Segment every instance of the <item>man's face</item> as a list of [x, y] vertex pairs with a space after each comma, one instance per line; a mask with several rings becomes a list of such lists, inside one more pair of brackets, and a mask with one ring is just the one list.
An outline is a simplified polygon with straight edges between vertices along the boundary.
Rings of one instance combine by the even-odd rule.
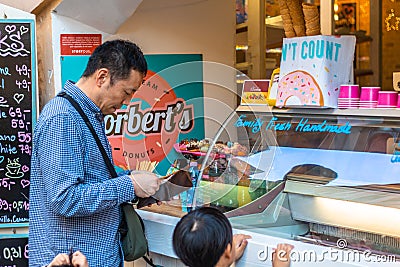
[[101, 110], [104, 115], [112, 114], [124, 104], [128, 105], [133, 93], [139, 88], [143, 81], [144, 75], [137, 71], [132, 70], [130, 74], [127, 79], [121, 80], [116, 80], [113, 85], [110, 85], [110, 77], [108, 76], [104, 79], [108, 79], [102, 84], [101, 93], [101, 100], [99, 106]]

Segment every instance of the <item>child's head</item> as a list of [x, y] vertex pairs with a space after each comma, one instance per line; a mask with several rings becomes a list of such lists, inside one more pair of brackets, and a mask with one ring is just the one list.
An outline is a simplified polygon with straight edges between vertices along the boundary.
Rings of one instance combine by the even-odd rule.
[[[190, 267], [194, 267], [215, 266], [218, 262], [226, 250], [233, 251], [232, 246], [233, 234], [231, 224], [224, 214], [215, 208], [203, 207], [198, 209], [194, 210], [182, 217], [176, 226], [173, 235], [173, 247], [175, 252], [182, 262]], [[234, 255], [232, 255], [232, 263], [233, 261]]]

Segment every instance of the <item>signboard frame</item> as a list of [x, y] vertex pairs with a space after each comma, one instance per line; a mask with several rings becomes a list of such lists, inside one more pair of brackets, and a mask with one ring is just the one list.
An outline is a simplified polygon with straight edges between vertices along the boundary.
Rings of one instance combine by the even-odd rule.
[[[2, 59], [0, 65], [1, 70], [0, 74], [0, 78], [2, 86], [0, 95], [4, 102], [2, 106], [3, 134], [8, 136], [13, 143], [5, 141], [3, 145], [13, 149], [15, 153], [8, 153], [1, 149], [0, 154], [3, 160], [0, 168], [4, 175], [2, 175], [2, 188], [0, 188], [0, 194], [4, 197], [2, 190], [11, 190], [17, 188], [19, 194], [12, 195], [22, 195], [21, 200], [17, 199], [2, 199], [2, 201], [7, 201], [11, 215], [0, 213], [0, 228], [28, 227], [29, 223], [29, 195], [30, 173], [30, 158], [32, 146], [32, 137], [37, 118], [38, 95], [37, 90], [37, 82], [35, 22], [33, 19], [0, 19], [1, 38], [0, 55]], [[6, 173], [12, 173], [7, 167], [9, 164], [11, 154], [14, 161], [22, 156], [25, 161], [21, 162], [21, 169], [17, 171], [24, 176], [13, 179], [7, 176]], [[14, 127], [17, 133], [9, 132], [12, 127], [7, 127], [5, 120], [9, 121], [12, 125], [12, 119], [16, 119], [18, 124], [25, 124], [23, 129], [18, 126]], [[5, 189], [3, 179], [6, 179], [10, 187]], [[20, 136], [21, 131], [26, 138], [25, 141], [21, 141]], [[23, 205], [14, 205], [14, 202], [24, 202]], [[18, 57], [23, 58], [22, 63], [18, 63]], [[22, 209], [21, 218], [14, 216], [19, 214]], [[23, 101], [29, 97], [31, 101]], [[7, 57], [12, 57], [11, 60], [7, 61]], [[27, 61], [25, 57], [31, 57]], [[8, 67], [9, 62], [13, 63]], [[30, 34], [25, 37], [24, 34]], [[17, 145], [13, 144], [18, 141]], [[16, 106], [9, 106], [12, 104]]]

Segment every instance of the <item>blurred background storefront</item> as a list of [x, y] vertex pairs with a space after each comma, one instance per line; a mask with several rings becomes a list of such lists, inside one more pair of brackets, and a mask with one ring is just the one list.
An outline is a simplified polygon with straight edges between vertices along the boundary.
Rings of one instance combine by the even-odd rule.
[[[351, 34], [357, 36], [357, 45], [354, 63], [354, 81], [362, 86], [374, 85], [381, 86], [383, 90], [392, 90], [392, 72], [400, 70], [397, 54], [400, 43], [399, 27], [400, 19], [400, 1], [396, 0], [304, 0], [319, 6], [321, 15], [321, 26], [322, 34]], [[228, 28], [234, 38], [235, 45], [231, 49], [236, 51], [233, 59], [235, 67], [245, 75], [253, 79], [270, 78], [273, 69], [279, 66], [280, 60], [280, 50], [284, 33], [280, 16], [278, 0], [253, 1], [249, 0], [231, 0], [229, 5], [223, 5], [217, 9], [236, 9], [236, 35], [233, 27]], [[59, 5], [66, 6], [74, 1], [46, 0], [36, 0], [24, 1], [2, 0], [0, 3], [32, 13], [39, 16], [38, 29], [43, 28], [48, 35], [49, 18], [46, 14], [54, 10], [63, 12]], [[139, 15], [135, 15], [137, 6], [145, 4], [152, 8], [158, 6], [157, 1], [149, 0], [147, 1], [136, 1], [132, 5], [132, 18]], [[209, 32], [211, 37], [214, 30], [202, 21], [190, 22], [191, 25], [203, 25], [199, 28], [208, 27], [202, 32]], [[163, 5], [164, 8], [179, 5], [180, 1], [173, 1]], [[199, 1], [205, 6], [209, 5], [210, 10], [216, 9], [210, 1]], [[121, 26], [129, 24], [129, 15], [125, 20], [118, 25]], [[124, 1], [115, 1], [116, 10], [122, 5]], [[38, 42], [38, 52], [40, 55], [42, 44]], [[81, 18], [83, 24], [91, 19]], [[116, 19], [108, 20], [112, 25]], [[225, 15], [220, 17], [221, 20], [226, 19]], [[214, 44], [218, 50], [221, 45]], [[229, 47], [230, 41], [224, 43]], [[194, 6], [195, 0], [189, 3]], [[98, 3], [99, 11], [102, 4]], [[94, 13], [87, 14], [88, 18]], [[201, 39], [208, 39], [206, 35]], [[225, 62], [229, 64], [230, 58]], [[41, 35], [39, 31], [38, 35], [39, 39]], [[177, 23], [174, 28], [178, 29]]]
[[[400, 1], [396, 0], [334, 0], [330, 1], [310, 0], [312, 1], [303, 1], [319, 5], [321, 16], [321, 26], [322, 34], [351, 34], [356, 36], [357, 40], [356, 53], [354, 61], [354, 82], [363, 86], [380, 86], [385, 90], [392, 90], [392, 72], [400, 70], [400, 65], [397, 54], [400, 43], [399, 25], [400, 19]], [[252, 78], [269, 78], [273, 69], [279, 66], [281, 41], [284, 34], [282, 27], [282, 21], [280, 17], [278, 0], [253, 1], [249, 0], [236, 0], [237, 14], [236, 45], [236, 67]], [[265, 27], [260, 26], [265, 22]], [[265, 49], [265, 56], [262, 54]]]

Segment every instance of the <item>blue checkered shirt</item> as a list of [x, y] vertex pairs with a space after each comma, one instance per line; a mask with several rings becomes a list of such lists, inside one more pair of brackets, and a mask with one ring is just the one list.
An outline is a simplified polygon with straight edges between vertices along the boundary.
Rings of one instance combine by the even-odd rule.
[[[112, 179], [97, 145], [90, 131], [79, 114], [66, 98], [55, 97], [43, 108], [34, 131], [31, 167], [30, 201], [29, 262], [30, 267], [47, 265], [59, 253], [68, 253], [70, 249], [79, 250], [86, 256], [90, 267], [112, 267], [123, 266], [123, 257], [118, 230], [121, 213], [118, 205], [134, 198], [134, 188], [129, 176], [125, 175]], [[79, 89], [72, 82], [68, 81], [63, 90], [75, 99], [88, 117], [110, 158], [111, 158], [111, 148], [105, 134], [105, 124], [99, 119], [100, 109]]]

